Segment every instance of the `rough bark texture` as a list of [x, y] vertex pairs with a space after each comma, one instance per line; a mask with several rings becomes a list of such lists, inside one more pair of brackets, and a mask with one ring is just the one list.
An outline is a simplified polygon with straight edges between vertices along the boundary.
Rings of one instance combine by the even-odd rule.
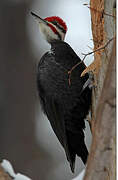
[[[116, 54], [115, 49], [116, 51], [115, 41], [112, 41], [107, 47], [103, 53], [103, 51], [95, 53], [95, 60], [100, 68], [99, 75], [94, 77], [97, 83], [97, 87], [93, 91], [93, 101], [92, 112], [93, 116], [92, 121], [92, 128], [93, 138], [90, 155], [88, 161], [86, 173], [84, 180], [115, 180], [116, 175], [115, 170], [116, 170], [115, 153], [115, 134], [116, 130], [115, 127], [116, 123], [115, 120], [116, 108], [116, 104], [115, 100], [116, 96], [115, 88], [116, 88], [115, 76], [116, 58]], [[92, 28], [94, 44], [94, 49], [104, 46], [105, 42], [106, 42], [115, 36], [115, 22], [114, 17], [104, 14], [106, 13], [110, 14], [110, 15], [114, 13], [114, 8], [115, 0], [91, 0], [90, 6], [92, 19]]]
[[[91, 12], [92, 30], [93, 35], [94, 49], [101, 47], [112, 38], [115, 36], [115, 22], [113, 17], [111, 16], [105, 15], [105, 13], [108, 13], [110, 15], [114, 14], [114, 6], [115, 0], [111, 0], [110, 2], [107, 0], [91, 0], [90, 2]], [[104, 53], [103, 50], [101, 51], [96, 52], [94, 56], [94, 61], [97, 65], [99, 70], [99, 66], [100, 67], [100, 71], [99, 74], [95, 74], [95, 82], [97, 86], [93, 92], [93, 111], [92, 109], [93, 114], [93, 118], [95, 121], [96, 115], [96, 111], [99, 100], [103, 86], [104, 80], [106, 76], [106, 72], [108, 65], [110, 56], [112, 51], [113, 41], [109, 43], [109, 44], [105, 49]], [[92, 123], [92, 124], [94, 128], [94, 123]]]
[[97, 109], [95, 124], [95, 130], [93, 133], [93, 141], [90, 155], [88, 163], [88, 166], [86, 174], [85, 180], [97, 180], [110, 179], [114, 180], [115, 178], [115, 112], [115, 104], [116, 106], [115, 98], [116, 94], [115, 93], [115, 69], [116, 65], [115, 62], [116, 58], [115, 53], [115, 45], [114, 45], [111, 57], [106, 75], [105, 81], [103, 87], [103, 88]]

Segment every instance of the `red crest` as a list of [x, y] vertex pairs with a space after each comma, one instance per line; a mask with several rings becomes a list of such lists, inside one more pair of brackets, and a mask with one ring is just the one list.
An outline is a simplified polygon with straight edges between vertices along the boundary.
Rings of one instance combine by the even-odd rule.
[[46, 21], [51, 22], [56, 21], [63, 27], [65, 31], [67, 31], [67, 27], [66, 24], [60, 17], [56, 16], [51, 16], [53, 17], [49, 17], [45, 18]]

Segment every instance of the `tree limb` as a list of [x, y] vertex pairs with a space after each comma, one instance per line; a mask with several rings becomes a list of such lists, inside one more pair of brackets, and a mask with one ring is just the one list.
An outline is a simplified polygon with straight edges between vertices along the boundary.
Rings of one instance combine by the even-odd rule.
[[71, 70], [68, 71], [69, 77], [69, 85], [71, 85], [71, 77], [72, 71], [84, 61], [87, 56], [92, 54], [98, 51], [103, 50], [107, 47], [110, 42], [114, 39], [114, 37], [110, 39], [110, 41], [109, 39], [105, 45], [99, 48], [94, 50], [95, 51], [92, 51], [86, 54], [82, 53], [84, 56], [84, 57], [81, 62], [79, 62], [72, 67]]

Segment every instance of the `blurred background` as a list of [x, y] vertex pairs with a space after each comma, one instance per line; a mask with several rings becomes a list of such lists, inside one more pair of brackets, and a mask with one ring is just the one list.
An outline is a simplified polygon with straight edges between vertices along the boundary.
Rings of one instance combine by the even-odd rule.
[[[16, 172], [20, 172], [29, 176], [34, 180], [70, 180], [78, 174], [84, 167], [80, 159], [77, 157], [76, 166], [76, 173], [73, 175], [70, 170], [69, 164], [66, 159], [64, 151], [53, 132], [48, 121], [41, 111], [36, 85], [36, 79], [37, 65], [41, 57], [50, 47], [44, 39], [39, 31], [38, 25], [34, 19], [30, 14], [30, 10], [43, 17], [51, 16], [54, 15], [59, 16], [65, 20], [68, 26], [68, 30], [65, 41], [69, 43], [79, 56], [82, 58], [82, 53], [86, 53], [90, 51], [93, 46], [91, 28], [91, 18], [89, 9], [82, 4], [89, 3], [89, 0], [47, 0], [1, 0], [0, 3], [0, 115], [0, 160], [8, 158], [15, 168]], [[86, 121], [86, 142], [89, 149], [91, 142], [91, 135], [88, 124]], [[88, 56], [85, 61], [86, 65], [88, 65], [93, 61], [93, 56]]]

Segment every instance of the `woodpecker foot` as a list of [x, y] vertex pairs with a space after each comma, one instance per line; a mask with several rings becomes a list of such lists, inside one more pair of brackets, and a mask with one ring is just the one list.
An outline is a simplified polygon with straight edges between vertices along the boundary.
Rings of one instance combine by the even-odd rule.
[[83, 90], [87, 87], [91, 88], [90, 89], [95, 86], [94, 80], [94, 76], [92, 72], [89, 72], [89, 77], [87, 81], [85, 83], [83, 87]]

